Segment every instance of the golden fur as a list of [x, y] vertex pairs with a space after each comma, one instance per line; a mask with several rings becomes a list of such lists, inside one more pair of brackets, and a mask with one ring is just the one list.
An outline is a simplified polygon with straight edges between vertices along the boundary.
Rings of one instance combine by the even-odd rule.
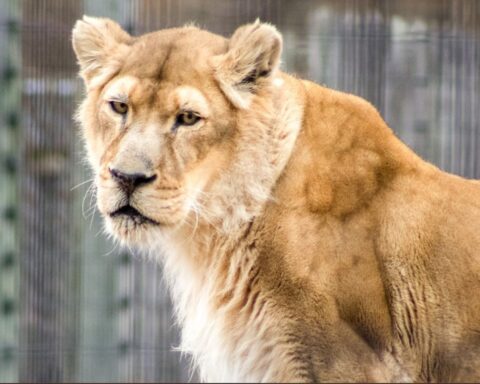
[[[257, 22], [239, 28], [229, 40], [194, 27], [163, 30], [133, 38], [111, 20], [85, 17], [73, 29], [73, 44], [88, 92], [78, 114], [98, 189], [98, 206], [109, 230], [121, 243], [140, 248], [163, 260], [182, 333], [182, 349], [191, 353], [205, 381], [480, 381], [480, 184], [443, 172], [419, 158], [399, 141], [370, 104], [355, 96], [337, 92], [286, 74], [278, 69], [283, 39], [273, 26]], [[128, 197], [108, 170], [113, 168], [129, 174], [141, 173], [155, 180], [139, 186]], [[124, 215], [111, 217], [111, 213], [127, 203], [152, 221], [139, 221]], [[189, 127], [176, 124], [180, 112], [193, 110], [202, 118]], [[127, 115], [116, 114], [108, 103], [116, 99], [128, 105]]]

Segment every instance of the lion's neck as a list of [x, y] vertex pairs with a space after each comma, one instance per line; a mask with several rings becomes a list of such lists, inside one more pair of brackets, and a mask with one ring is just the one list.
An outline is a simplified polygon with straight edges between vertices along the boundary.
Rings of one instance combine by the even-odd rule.
[[258, 97], [253, 103], [250, 109], [239, 113], [237, 131], [241, 138], [237, 147], [233, 149], [232, 158], [228, 171], [220, 175], [198, 200], [198, 215], [206, 221], [215, 225], [220, 232], [229, 233], [260, 214], [266, 202], [272, 198], [272, 190], [290, 158], [302, 124], [302, 118], [304, 106], [303, 89], [299, 81], [286, 75], [280, 75], [273, 83], [275, 97]]
[[[264, 374], [258, 373], [257, 362], [260, 358], [255, 351], [262, 352], [261, 342], [251, 325], [249, 329], [249, 317], [242, 309], [242, 305], [245, 301], [247, 288], [251, 283], [251, 275], [257, 267], [257, 258], [256, 251], [248, 247], [248, 241], [242, 241], [243, 232], [248, 231], [248, 225], [227, 237], [223, 235], [206, 235], [203, 228], [198, 228], [196, 237], [189, 241], [176, 241], [165, 257], [165, 273], [172, 295], [177, 319], [182, 330], [181, 350], [190, 354], [195, 364], [199, 369], [202, 380], [212, 381], [239, 380], [255, 380]], [[252, 357], [248, 359], [241, 355], [245, 352], [245, 348], [252, 352]]]

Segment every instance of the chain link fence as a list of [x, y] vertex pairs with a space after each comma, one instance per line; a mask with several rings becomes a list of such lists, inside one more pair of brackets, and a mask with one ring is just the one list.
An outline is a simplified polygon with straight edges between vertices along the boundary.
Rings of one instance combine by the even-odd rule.
[[259, 18], [277, 25], [284, 38], [283, 69], [328, 86], [362, 96], [374, 104], [397, 134], [419, 154], [443, 169], [471, 178], [480, 178], [480, 3], [475, 0], [331, 0], [325, 1], [301, 0], [122, 0], [118, 1], [74, 0], [0, 0], [0, 382], [63, 382], [68, 381], [145, 382], [198, 380], [188, 361], [172, 348], [179, 344], [179, 332], [174, 323], [170, 299], [162, 280], [161, 266], [134, 257], [105, 238], [90, 187], [91, 177], [83, 158], [77, 130], [72, 120], [73, 111], [83, 95], [69, 36], [74, 22], [84, 14], [113, 18], [133, 35], [192, 22], [213, 32], [228, 35], [239, 25]]

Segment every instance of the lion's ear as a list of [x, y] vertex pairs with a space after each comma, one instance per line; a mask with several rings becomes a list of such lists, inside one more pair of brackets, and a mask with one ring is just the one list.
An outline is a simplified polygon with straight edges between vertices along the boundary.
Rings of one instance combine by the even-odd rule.
[[229, 40], [228, 49], [226, 53], [212, 58], [215, 76], [225, 94], [237, 108], [247, 108], [249, 104], [255, 88], [261, 86], [263, 82], [270, 79], [272, 75], [279, 65], [282, 48], [282, 37], [275, 27], [269, 24], [261, 23], [257, 20], [256, 22], [241, 27], [237, 29]]
[[82, 20], [77, 21], [72, 32], [72, 44], [80, 66], [80, 74], [84, 80], [88, 88], [93, 88], [109, 75], [118, 70], [125, 52], [133, 38], [116, 23], [109, 19], [84, 16]]

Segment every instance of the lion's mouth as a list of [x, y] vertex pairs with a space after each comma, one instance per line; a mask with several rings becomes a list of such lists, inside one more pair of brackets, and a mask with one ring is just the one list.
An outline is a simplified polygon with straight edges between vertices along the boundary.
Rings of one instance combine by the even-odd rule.
[[126, 217], [132, 220], [136, 223], [139, 224], [146, 223], [158, 225], [159, 223], [146, 216], [142, 214], [136, 209], [130, 205], [127, 204], [110, 214], [110, 217], [114, 218], [119, 217]]

